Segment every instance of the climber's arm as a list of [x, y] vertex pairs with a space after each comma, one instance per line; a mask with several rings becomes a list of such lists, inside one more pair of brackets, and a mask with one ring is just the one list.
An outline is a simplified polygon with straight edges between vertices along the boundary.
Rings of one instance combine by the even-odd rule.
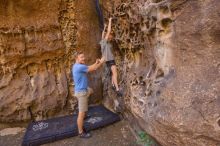
[[112, 18], [109, 18], [109, 22], [106, 36], [105, 37], [106, 40], [108, 40], [108, 38], [111, 32]]
[[105, 58], [103, 56], [100, 60], [100, 63], [104, 64], [103, 63], [105, 62]]
[[105, 36], [106, 24], [104, 24], [104, 30], [102, 32], [102, 38], [103, 40]]

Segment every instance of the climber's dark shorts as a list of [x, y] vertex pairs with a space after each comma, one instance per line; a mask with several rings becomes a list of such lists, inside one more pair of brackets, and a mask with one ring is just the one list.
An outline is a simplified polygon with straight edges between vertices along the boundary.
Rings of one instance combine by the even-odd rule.
[[112, 67], [114, 65], [116, 65], [115, 60], [109, 60], [111, 61], [106, 61], [106, 64], [109, 71], [109, 75], [112, 76], [111, 66]]
[[107, 67], [111, 69], [111, 66], [116, 65], [115, 60], [109, 60], [111, 61], [106, 61], [106, 63]]

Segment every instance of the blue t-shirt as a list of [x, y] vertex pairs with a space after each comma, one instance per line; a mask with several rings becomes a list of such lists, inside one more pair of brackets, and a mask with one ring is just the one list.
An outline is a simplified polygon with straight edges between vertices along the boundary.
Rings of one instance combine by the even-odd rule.
[[86, 91], [88, 87], [88, 77], [87, 79], [88, 66], [87, 66], [83, 64], [76, 63], [73, 65], [72, 72], [72, 73], [75, 85], [75, 93], [83, 91]]

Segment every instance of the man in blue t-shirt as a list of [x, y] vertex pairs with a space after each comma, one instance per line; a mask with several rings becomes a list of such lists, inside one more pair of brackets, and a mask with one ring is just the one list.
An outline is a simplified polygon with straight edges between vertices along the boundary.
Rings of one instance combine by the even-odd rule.
[[87, 138], [91, 137], [91, 135], [90, 133], [86, 133], [83, 129], [83, 125], [85, 116], [85, 114], [88, 110], [88, 98], [92, 93], [93, 92], [91, 88], [88, 87], [88, 82], [87, 73], [94, 71], [98, 68], [103, 64], [104, 60], [103, 57], [100, 61], [98, 58], [94, 64], [89, 66], [85, 65], [85, 57], [83, 53], [81, 52], [77, 52], [75, 55], [76, 62], [75, 63], [73, 66], [72, 71], [73, 78], [75, 85], [75, 96], [76, 96], [78, 100], [79, 112], [78, 116], [77, 121], [79, 136], [82, 138]]

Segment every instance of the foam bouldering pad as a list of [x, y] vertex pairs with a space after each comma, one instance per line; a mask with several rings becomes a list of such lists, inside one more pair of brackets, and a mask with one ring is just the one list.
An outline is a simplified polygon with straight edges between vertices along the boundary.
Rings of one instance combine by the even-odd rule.
[[[29, 124], [23, 139], [22, 146], [32, 146], [39, 145], [52, 142], [70, 137], [76, 136], [78, 135], [77, 120], [77, 115], [75, 114], [76, 115], [72, 115], [55, 118], [39, 121], [37, 122], [33, 122]], [[99, 106], [95, 106], [89, 107], [89, 109], [88, 113], [89, 117], [85, 119], [84, 123], [84, 127], [86, 131], [90, 131], [99, 128], [112, 124], [118, 121], [120, 121], [120, 116], [110, 111], [100, 104]]]

